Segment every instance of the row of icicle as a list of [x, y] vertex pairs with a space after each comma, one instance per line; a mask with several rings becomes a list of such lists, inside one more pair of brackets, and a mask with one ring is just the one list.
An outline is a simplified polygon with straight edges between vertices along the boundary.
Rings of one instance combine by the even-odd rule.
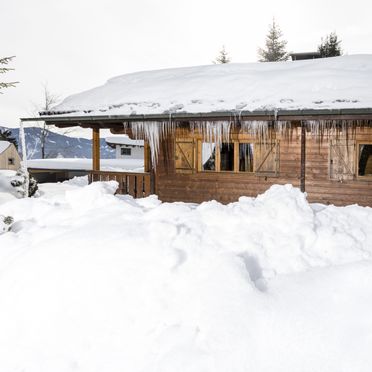
[[[238, 123], [228, 120], [220, 121], [193, 121], [189, 122], [191, 133], [196, 132], [202, 135], [203, 141], [211, 144], [214, 143], [220, 146], [222, 142], [230, 142], [231, 133], [233, 128], [239, 129], [239, 133], [246, 134], [256, 137], [261, 144], [270, 141], [273, 130], [274, 132], [288, 137], [291, 129], [291, 122], [287, 121], [254, 121], [242, 120]], [[158, 158], [160, 142], [174, 132], [176, 128], [181, 126], [181, 123], [172, 120], [159, 122], [155, 121], [137, 122], [126, 123], [124, 126], [132, 129], [133, 137], [137, 140], [146, 140], [151, 150], [151, 162], [155, 166]], [[307, 131], [311, 133], [314, 137], [321, 138], [325, 136], [334, 135], [338, 136], [342, 132], [348, 136], [350, 128], [352, 132], [357, 125], [365, 125], [365, 121], [356, 121], [351, 122], [346, 120], [314, 120], [301, 122], [306, 125]]]

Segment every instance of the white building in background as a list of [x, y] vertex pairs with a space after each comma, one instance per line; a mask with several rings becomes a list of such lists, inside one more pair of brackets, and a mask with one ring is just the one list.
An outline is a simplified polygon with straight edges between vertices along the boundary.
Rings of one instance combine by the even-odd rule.
[[144, 159], [144, 140], [134, 140], [130, 139], [127, 135], [117, 135], [115, 136], [106, 137], [105, 140], [108, 145], [116, 150], [116, 159]]

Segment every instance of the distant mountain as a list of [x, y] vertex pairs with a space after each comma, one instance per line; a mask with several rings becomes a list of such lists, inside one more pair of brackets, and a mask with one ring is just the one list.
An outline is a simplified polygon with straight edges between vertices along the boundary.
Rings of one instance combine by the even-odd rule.
[[[71, 158], [92, 158], [92, 140], [83, 138], [71, 137], [63, 135], [50, 131], [47, 137], [45, 147], [46, 158], [54, 158], [58, 157]], [[27, 157], [30, 159], [41, 159], [41, 153], [40, 141], [41, 133], [41, 128], [35, 127], [28, 128], [25, 128], [25, 134], [27, 153]], [[104, 139], [101, 139], [101, 159], [108, 159], [115, 158], [115, 150], [109, 147], [106, 143]], [[0, 126], [0, 129], [7, 129], [11, 130], [12, 134], [20, 144], [19, 135], [19, 128], [9, 128]]]

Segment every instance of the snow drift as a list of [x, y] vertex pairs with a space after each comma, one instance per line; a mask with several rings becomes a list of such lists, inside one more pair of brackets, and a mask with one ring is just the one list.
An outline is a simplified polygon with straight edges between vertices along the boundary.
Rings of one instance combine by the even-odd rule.
[[110, 79], [102, 86], [68, 97], [59, 105], [53, 108], [52, 113], [58, 114], [72, 112], [79, 115], [139, 115], [173, 113], [201, 113], [223, 111], [233, 112], [263, 110], [274, 110], [372, 108], [371, 88], [372, 84], [372, 55], [352, 55], [338, 57], [309, 60], [266, 63], [236, 63], [179, 68], [140, 72], [123, 75]]
[[200, 204], [162, 203], [154, 196], [142, 199], [114, 195], [115, 182], [83, 185], [81, 181], [54, 185], [41, 185], [41, 198], [10, 200], [0, 205], [0, 214], [14, 216], [13, 231], [0, 235], [0, 369], [6, 371], [80, 371], [181, 372], [312, 371], [369, 371], [372, 360], [370, 349], [372, 342], [372, 210], [355, 205], [341, 208], [308, 203], [304, 194], [289, 185], [271, 187], [266, 193], [255, 198], [242, 197], [238, 202], [226, 205], [213, 201]]

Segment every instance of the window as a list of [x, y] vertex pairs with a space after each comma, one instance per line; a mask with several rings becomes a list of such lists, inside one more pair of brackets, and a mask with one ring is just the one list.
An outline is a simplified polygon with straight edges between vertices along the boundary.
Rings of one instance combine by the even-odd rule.
[[265, 143], [248, 143], [236, 141], [229, 143], [223, 143], [218, 147], [216, 144], [202, 143], [201, 148], [201, 171], [228, 172], [243, 173], [253, 173], [258, 176], [277, 176], [279, 173], [279, 141], [275, 140], [274, 141]]
[[127, 156], [131, 156], [131, 148], [121, 148], [121, 155]]
[[253, 144], [245, 143], [240, 143], [239, 146], [239, 171], [242, 172], [253, 172]]
[[358, 153], [358, 176], [372, 176], [372, 144], [359, 144]]
[[234, 143], [222, 143], [220, 149], [220, 170], [223, 171], [234, 171]]
[[275, 140], [274, 141], [265, 143], [252, 143], [236, 141], [229, 143], [223, 143], [219, 146], [214, 143], [201, 143], [199, 147], [201, 154], [199, 158], [201, 165], [199, 170], [204, 171], [246, 173], [254, 173], [258, 176], [277, 176], [279, 173], [279, 141]]
[[15, 159], [13, 158], [8, 158], [8, 165], [15, 165]]
[[234, 171], [234, 143], [222, 143], [219, 147], [214, 143], [202, 143], [202, 171]]
[[192, 138], [176, 137], [174, 144], [174, 167], [176, 173], [215, 172], [251, 173], [257, 176], [262, 176], [275, 177], [279, 175], [279, 159], [280, 153], [279, 148], [280, 142], [275, 139], [262, 143], [254, 143], [244, 140], [235, 140], [231, 142], [224, 142], [219, 145], [215, 143], [205, 142]]
[[202, 170], [207, 171], [215, 171], [216, 169], [216, 144], [214, 143], [203, 143], [202, 146]]

